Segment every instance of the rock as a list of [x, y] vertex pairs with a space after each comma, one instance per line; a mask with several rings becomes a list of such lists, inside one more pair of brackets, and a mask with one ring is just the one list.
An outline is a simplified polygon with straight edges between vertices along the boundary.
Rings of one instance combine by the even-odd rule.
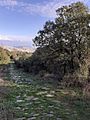
[[38, 92], [37, 95], [42, 95], [47, 93], [47, 91], [40, 91], [42, 92]]
[[55, 94], [55, 91], [50, 91], [51, 94]]
[[62, 101], [56, 100], [54, 100], [52, 101], [58, 104]]
[[28, 118], [27, 120], [36, 120], [36, 117], [30, 117], [32, 118]]
[[40, 98], [33, 98], [34, 101], [38, 100]]
[[52, 108], [55, 106], [51, 105], [47, 107]]
[[39, 107], [44, 108], [44, 106], [42, 105]]
[[37, 114], [32, 115], [35, 117], [39, 116], [38, 112]]
[[19, 99], [20, 98], [20, 94], [19, 96], [16, 96], [16, 99]]
[[26, 120], [26, 118], [24, 117], [20, 118], [13, 119], [16, 120]]
[[54, 115], [50, 113], [45, 116], [51, 117], [55, 116]]
[[27, 97], [26, 93], [25, 95], [24, 93], [24, 97]]
[[23, 113], [26, 115], [30, 114], [26, 112], [27, 113]]
[[36, 104], [40, 104], [42, 102], [38, 101], [35, 101]]
[[25, 100], [29, 101], [34, 99], [34, 96], [28, 96]]
[[23, 100], [16, 100], [17, 103], [23, 102]]
[[20, 110], [21, 108], [20, 107], [16, 107], [16, 109]]
[[50, 110], [50, 114], [53, 114], [55, 112], [51, 111]]
[[47, 87], [43, 87], [42, 90], [49, 90], [49, 88]]
[[47, 94], [46, 97], [53, 97], [55, 95], [49, 94]]
[[63, 120], [61, 118], [57, 118], [56, 120]]

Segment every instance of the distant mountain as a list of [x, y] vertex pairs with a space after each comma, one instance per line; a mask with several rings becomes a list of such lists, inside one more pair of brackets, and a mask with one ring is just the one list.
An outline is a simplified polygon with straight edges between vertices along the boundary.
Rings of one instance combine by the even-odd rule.
[[20, 40], [15, 41], [5, 40], [0, 40], [0, 46], [3, 46], [1, 45], [5, 46], [18, 47], [28, 47], [29, 48], [30, 47], [31, 49], [32, 45], [31, 42], [25, 41], [27, 42], [23, 41], [18, 41]]
[[7, 50], [11, 52], [12, 51], [17, 51], [22, 52], [33, 53], [35, 50], [35, 48], [32, 48], [28, 47], [30, 48], [24, 47], [18, 47], [20, 48], [16, 47], [6, 46], [1, 45], [3, 46], [0, 46], [2, 48]]

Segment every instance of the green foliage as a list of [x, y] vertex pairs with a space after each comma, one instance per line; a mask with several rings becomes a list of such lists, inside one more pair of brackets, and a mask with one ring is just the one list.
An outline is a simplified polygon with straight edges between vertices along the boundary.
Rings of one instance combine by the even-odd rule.
[[9, 51], [4, 49], [0, 47], [0, 64], [6, 64], [10, 62], [10, 52]]
[[[49, 57], [50, 55], [49, 59], [54, 62], [50, 64], [57, 66], [63, 63], [63, 68], [65, 65], [65, 69], [66, 69], [68, 66], [71, 73], [72, 73], [76, 72], [74, 71], [81, 68], [79, 67], [86, 61], [84, 61], [86, 57], [88, 52], [89, 34], [90, 29], [89, 25], [90, 19], [90, 14], [88, 13], [88, 9], [85, 7], [83, 3], [79, 2], [76, 3], [74, 3], [68, 6], [64, 6], [56, 11], [58, 17], [55, 20], [55, 22], [51, 22], [49, 21], [45, 23], [44, 29], [38, 32], [38, 36], [36, 36], [34, 40], [33, 40], [36, 45], [40, 47], [40, 48], [45, 47], [47, 48], [48, 45], [49, 49], [50, 47], [49, 54], [50, 52]], [[67, 70], [65, 70], [65, 73], [66, 73]], [[53, 55], [51, 54], [52, 52], [53, 54]], [[55, 57], [55, 58], [52, 57], [56, 56]], [[58, 63], [59, 61], [59, 64], [56, 63]], [[50, 58], [51, 56], [51, 60]], [[43, 52], [43, 49], [42, 50]], [[57, 62], [56, 61], [57, 59]], [[59, 67], [60, 69], [60, 66]]]
[[[62, 79], [65, 75], [79, 73], [77, 74], [82, 74], [82, 66], [85, 66], [87, 57], [88, 56], [88, 52], [90, 45], [90, 41], [89, 43], [90, 37], [90, 25], [89, 27], [90, 21], [90, 15], [88, 9], [83, 3], [79, 2], [75, 3], [74, 3], [68, 6], [64, 6], [56, 10], [57, 16], [57, 18], [55, 18], [55, 21], [47, 21], [44, 26], [43, 30], [41, 30], [39, 31], [37, 36], [33, 39], [33, 41], [38, 48], [37, 49], [33, 54], [32, 56], [25, 60], [17, 61], [18, 65], [22, 65], [20, 66], [23, 67], [25, 71], [31, 72], [37, 74], [41, 72], [39, 71], [45, 71], [48, 73], [54, 74], [55, 75], [59, 75], [59, 78]], [[88, 75], [87, 73], [83, 72], [83, 76], [86, 75], [84, 76]]]
[[7, 64], [11, 62], [11, 60], [16, 60], [20, 59], [20, 62], [22, 59], [22, 61], [28, 57], [32, 56], [31, 55], [31, 53], [28, 53], [19, 51], [15, 51], [15, 50], [10, 52], [10, 51], [7, 50], [2, 47], [0, 47], [0, 64]]

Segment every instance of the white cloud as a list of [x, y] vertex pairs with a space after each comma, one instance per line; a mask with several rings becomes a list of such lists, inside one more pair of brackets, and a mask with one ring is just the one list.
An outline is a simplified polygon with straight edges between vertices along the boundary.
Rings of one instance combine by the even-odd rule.
[[88, 0], [48, 0], [48, 2], [44, 2], [38, 3], [34, 4], [36, 3], [31, 3], [21, 2], [18, 0], [0, 0], [0, 6], [2, 6], [10, 9], [11, 8], [16, 9], [14, 10], [22, 11], [23, 13], [23, 11], [29, 14], [34, 14], [35, 16], [35, 14], [47, 17], [55, 17], [56, 16], [56, 12], [55, 12], [57, 8], [58, 8], [64, 5], [70, 4], [74, 2], [80, 1], [86, 3], [90, 1]]
[[0, 0], [0, 6], [4, 6], [13, 7], [18, 5], [18, 2], [15, 0]]

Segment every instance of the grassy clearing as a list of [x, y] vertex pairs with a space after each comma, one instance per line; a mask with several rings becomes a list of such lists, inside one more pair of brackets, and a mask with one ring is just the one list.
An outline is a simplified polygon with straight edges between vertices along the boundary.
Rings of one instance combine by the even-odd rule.
[[[22, 71], [15, 69], [12, 65], [11, 68], [9, 70], [9, 79], [13, 80], [16, 83], [11, 84], [10, 87], [10, 91], [8, 95], [5, 98], [3, 102], [7, 109], [11, 110], [13, 113], [13, 119], [19, 120], [89, 120], [90, 118], [90, 113], [89, 115], [90, 108], [90, 104], [89, 100], [84, 98], [80, 89], [64, 88], [64, 89], [59, 86], [54, 85], [49, 83], [43, 84], [43, 82], [40, 83], [40, 81], [34, 80], [31, 79], [30, 75], [26, 74]], [[30, 84], [27, 83], [29, 82]]]

